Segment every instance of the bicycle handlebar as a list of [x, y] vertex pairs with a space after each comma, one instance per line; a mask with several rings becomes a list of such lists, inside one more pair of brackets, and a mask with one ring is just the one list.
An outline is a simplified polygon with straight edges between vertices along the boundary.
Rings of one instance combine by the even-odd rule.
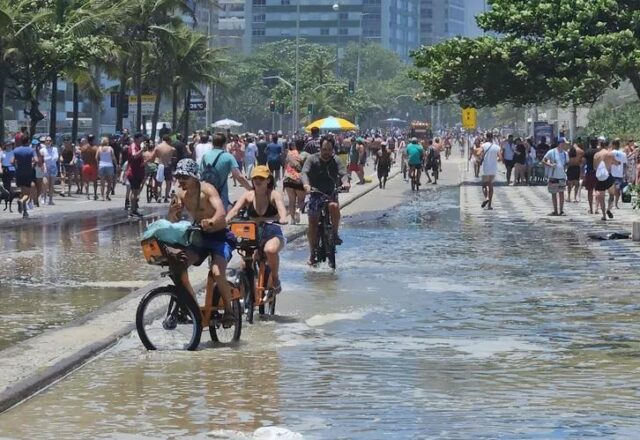
[[[332, 195], [327, 195], [327, 194], [321, 191], [320, 191], [316, 188], [312, 187], [308, 194], [319, 194], [325, 197], [329, 197]], [[334, 195], [335, 194], [345, 193], [349, 190], [343, 187], [339, 187], [334, 191]]]

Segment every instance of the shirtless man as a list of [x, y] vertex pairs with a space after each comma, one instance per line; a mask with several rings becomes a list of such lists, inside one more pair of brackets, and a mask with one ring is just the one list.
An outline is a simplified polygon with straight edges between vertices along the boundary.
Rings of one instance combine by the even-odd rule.
[[[176, 156], [176, 150], [170, 143], [172, 138], [168, 135], [164, 135], [161, 143], [155, 147], [150, 160], [154, 160], [157, 158], [160, 164], [164, 166], [165, 195], [164, 199], [164, 203], [168, 203], [173, 180], [173, 161]], [[162, 184], [160, 182], [160, 190]]]
[[[604, 163], [608, 176], [605, 180], [596, 179], [596, 186], [595, 184], [597, 206], [602, 210], [602, 220], [606, 222], [607, 216], [612, 220], [613, 216], [611, 210], [614, 200], [614, 179], [611, 173], [612, 166], [621, 164], [615, 158], [614, 154], [611, 148], [607, 148], [602, 144], [600, 144], [600, 148], [594, 157], [594, 168], [596, 171], [596, 176], [597, 178], [599, 166]], [[609, 198], [607, 210], [605, 212], [605, 192], [609, 192]]]
[[581, 173], [582, 163], [584, 156], [584, 152], [577, 143], [573, 143], [572, 147], [569, 149], [568, 153], [569, 159], [567, 167], [567, 202], [571, 204], [571, 193], [573, 188], [574, 194], [574, 203], [578, 203], [579, 184]]
[[[206, 286], [210, 288], [214, 278], [224, 303], [225, 311], [223, 319], [223, 327], [231, 326], [235, 320], [232, 307], [230, 286], [226, 277], [226, 268], [232, 254], [232, 248], [226, 241], [226, 226], [225, 211], [222, 200], [214, 187], [206, 182], [200, 182], [197, 162], [191, 159], [182, 159], [177, 165], [175, 175], [178, 185], [178, 189], [169, 207], [168, 220], [172, 222], [180, 222], [184, 209], [190, 214], [196, 224], [202, 228], [202, 244], [197, 247], [192, 245], [179, 255], [179, 260], [187, 267], [193, 264], [200, 265], [207, 257], [212, 256], [212, 262]], [[195, 299], [195, 293], [190, 283], [187, 270], [181, 274], [181, 281]]]
[[94, 200], [98, 200], [97, 192], [98, 184], [98, 165], [96, 157], [98, 151], [98, 147], [89, 142], [85, 137], [81, 141], [80, 153], [83, 164], [82, 173], [83, 181], [85, 184], [85, 190], [87, 195], [87, 199], [90, 199], [89, 187], [89, 183], [93, 181], [94, 193]]

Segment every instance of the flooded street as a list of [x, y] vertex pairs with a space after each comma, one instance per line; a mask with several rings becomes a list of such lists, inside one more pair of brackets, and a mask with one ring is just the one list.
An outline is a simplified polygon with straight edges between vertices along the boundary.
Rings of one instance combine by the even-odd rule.
[[[135, 333], [63, 381], [0, 416], [0, 438], [22, 439], [31, 438], [87, 439], [92, 438], [147, 439], [275, 438], [342, 439], [406, 439], [421, 438], [465, 439], [634, 438], [640, 430], [640, 341], [640, 307], [635, 296], [638, 284], [634, 265], [598, 260], [573, 234], [520, 221], [465, 217], [460, 214], [458, 187], [405, 196], [402, 205], [385, 213], [369, 213], [347, 219], [342, 235], [346, 242], [338, 251], [338, 271], [306, 268], [307, 249], [302, 239], [289, 244], [282, 258], [283, 295], [279, 295], [277, 316], [244, 326], [239, 348], [213, 349], [206, 332], [198, 352], [146, 352]], [[126, 241], [126, 230], [85, 243], [80, 235], [66, 245], [65, 258], [87, 260], [87, 278], [77, 278], [77, 283], [97, 278], [109, 258], [109, 280], [137, 280], [154, 269], [139, 263], [136, 240]], [[52, 277], [36, 270], [27, 284], [59, 283], [66, 278], [60, 256], [45, 257], [40, 249], [28, 249], [56, 274]], [[33, 287], [38, 310], [53, 305], [38, 301], [37, 287]], [[65, 300], [71, 310], [77, 307], [72, 295]], [[19, 242], [3, 246], [3, 252], [19, 246]], [[0, 338], [7, 339], [9, 330], [0, 328]]]
[[110, 213], [42, 223], [37, 222], [27, 223], [19, 228], [8, 227], [0, 232], [0, 258], [4, 262], [0, 267], [0, 349], [41, 333], [46, 329], [57, 327], [124, 296], [136, 288], [157, 277], [158, 269], [145, 264], [139, 258], [139, 238], [144, 224], [127, 220], [126, 213]]

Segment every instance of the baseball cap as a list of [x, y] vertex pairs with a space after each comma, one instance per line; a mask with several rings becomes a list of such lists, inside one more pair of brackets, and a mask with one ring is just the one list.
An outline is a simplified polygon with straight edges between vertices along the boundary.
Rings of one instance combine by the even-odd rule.
[[557, 138], [557, 142], [558, 144], [567, 143], [567, 141], [565, 137], [561, 136]]
[[39, 145], [40, 143], [41, 142], [37, 139], [33, 139], [31, 143], [33, 145]]
[[261, 178], [268, 179], [271, 175], [269, 168], [266, 166], [262, 165], [254, 168], [251, 175], [251, 178]]

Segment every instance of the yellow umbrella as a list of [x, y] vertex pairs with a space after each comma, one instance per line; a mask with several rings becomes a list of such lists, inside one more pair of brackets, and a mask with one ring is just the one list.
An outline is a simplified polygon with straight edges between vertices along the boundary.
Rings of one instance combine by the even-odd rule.
[[357, 129], [357, 126], [350, 122], [344, 119], [330, 116], [330, 117], [325, 118], [317, 120], [306, 126], [306, 130], [309, 131], [315, 126], [321, 130], [341, 130], [345, 131]]

